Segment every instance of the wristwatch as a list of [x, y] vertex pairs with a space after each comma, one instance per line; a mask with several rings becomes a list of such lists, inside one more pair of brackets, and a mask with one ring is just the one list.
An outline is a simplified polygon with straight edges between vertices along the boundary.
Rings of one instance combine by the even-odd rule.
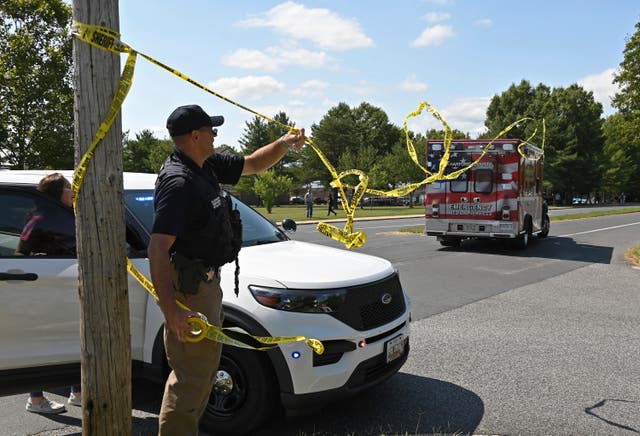
[[278, 144], [282, 147], [287, 150], [288, 150], [292, 147], [284, 140], [284, 134], [279, 140]]

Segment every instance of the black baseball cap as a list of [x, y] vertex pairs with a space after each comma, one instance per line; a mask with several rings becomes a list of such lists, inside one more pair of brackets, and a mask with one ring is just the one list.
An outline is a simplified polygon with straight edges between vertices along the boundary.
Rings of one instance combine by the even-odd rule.
[[199, 105], [187, 105], [176, 108], [170, 115], [167, 120], [166, 126], [171, 137], [183, 135], [206, 126], [211, 127], [221, 126], [224, 122], [224, 116], [209, 116]]

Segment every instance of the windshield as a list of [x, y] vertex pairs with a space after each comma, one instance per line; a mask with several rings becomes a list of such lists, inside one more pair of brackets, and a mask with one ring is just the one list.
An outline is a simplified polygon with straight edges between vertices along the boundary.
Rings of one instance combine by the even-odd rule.
[[[272, 223], [250, 207], [230, 195], [233, 203], [233, 207], [239, 211], [242, 220], [243, 230], [243, 246], [248, 246], [275, 242], [287, 240], [287, 236]], [[153, 222], [153, 190], [127, 190], [125, 193], [125, 202], [128, 209], [140, 222], [150, 234]]]

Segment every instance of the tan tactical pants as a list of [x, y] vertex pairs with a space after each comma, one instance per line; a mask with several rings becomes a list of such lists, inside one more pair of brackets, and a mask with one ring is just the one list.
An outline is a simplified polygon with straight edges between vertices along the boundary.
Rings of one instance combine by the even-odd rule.
[[[166, 382], [159, 418], [159, 436], [197, 436], [199, 420], [204, 411], [210, 395], [219, 363], [222, 345], [205, 338], [198, 343], [179, 342], [173, 333], [164, 328], [164, 341], [168, 362], [172, 370]], [[208, 284], [201, 281], [197, 295], [189, 295], [176, 291], [176, 298], [190, 308], [203, 314], [207, 317], [210, 324], [218, 326], [222, 325], [223, 316], [221, 303], [222, 294], [218, 277]]]

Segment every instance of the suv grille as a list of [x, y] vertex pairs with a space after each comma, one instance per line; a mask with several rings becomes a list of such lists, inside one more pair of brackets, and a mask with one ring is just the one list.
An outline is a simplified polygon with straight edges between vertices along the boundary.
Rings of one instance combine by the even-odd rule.
[[330, 315], [359, 331], [368, 330], [386, 324], [396, 319], [404, 312], [406, 307], [404, 297], [398, 275], [395, 273], [390, 276], [377, 282], [365, 285], [348, 288], [346, 298], [341, 310]]

